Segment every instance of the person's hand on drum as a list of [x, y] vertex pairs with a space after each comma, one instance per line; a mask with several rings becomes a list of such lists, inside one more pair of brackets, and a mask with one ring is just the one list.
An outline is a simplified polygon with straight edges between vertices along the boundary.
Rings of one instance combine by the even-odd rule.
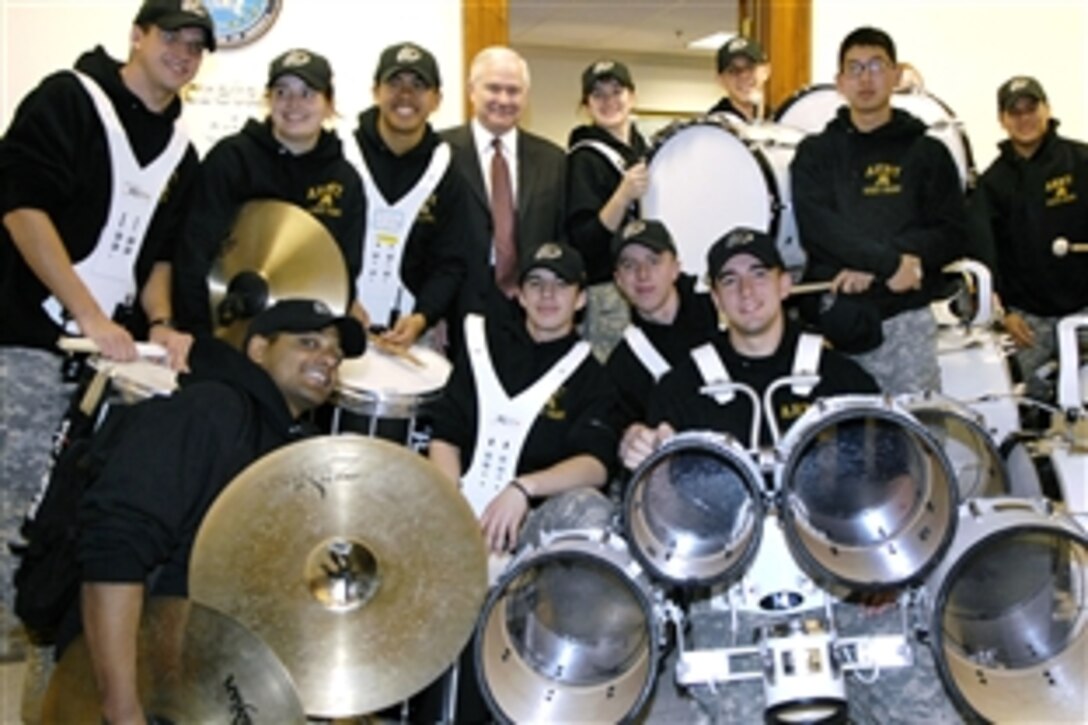
[[138, 357], [135, 343], [130, 333], [123, 327], [100, 313], [84, 319], [76, 319], [81, 332], [95, 343], [101, 355], [108, 359], [125, 362], [134, 360]]
[[1029, 348], [1034, 346], [1035, 342], [1035, 336], [1033, 331], [1023, 316], [1014, 312], [1007, 312], [1002, 319], [1002, 324], [1016, 345], [1021, 348]]
[[187, 373], [189, 369], [187, 363], [188, 355], [193, 343], [193, 337], [187, 333], [180, 332], [166, 325], [152, 325], [149, 331], [149, 341], [165, 348], [167, 353], [167, 363], [171, 369]]
[[619, 445], [619, 456], [625, 467], [633, 471], [666, 440], [676, 434], [674, 430], [668, 423], [661, 423], [655, 428], [651, 428], [641, 423], [636, 423], [629, 426], [624, 433]]
[[486, 544], [489, 550], [495, 552], [513, 551], [516, 546], [521, 525], [530, 508], [529, 498], [522, 486], [511, 483], [490, 501], [480, 518], [481, 530]]
[[833, 293], [854, 294], [863, 293], [868, 290], [875, 278], [873, 274], [856, 270], [848, 269], [843, 269], [832, 279], [830, 291]]
[[382, 334], [382, 338], [387, 342], [400, 347], [407, 348], [413, 345], [426, 328], [426, 319], [421, 313], [414, 313], [399, 318], [393, 327]]
[[649, 178], [648, 166], [643, 160], [626, 169], [617, 192], [624, 197], [624, 207], [641, 199], [645, 194], [648, 188]]
[[922, 288], [923, 272], [920, 257], [910, 254], [902, 254], [900, 258], [900, 263], [895, 273], [887, 280], [886, 285], [892, 292], [901, 293]]

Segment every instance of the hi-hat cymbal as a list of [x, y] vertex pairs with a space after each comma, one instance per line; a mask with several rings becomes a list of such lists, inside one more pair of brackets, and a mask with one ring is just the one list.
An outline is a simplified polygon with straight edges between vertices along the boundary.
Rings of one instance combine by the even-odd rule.
[[[147, 600], [139, 632], [137, 682], [145, 714], [172, 723], [233, 723], [255, 721], [282, 723], [305, 723], [305, 714], [287, 671], [266, 644], [232, 618], [184, 598], [164, 597]], [[85, 723], [96, 725], [103, 722], [93, 669], [85, 639], [81, 637], [68, 646], [49, 683], [43, 704], [42, 722], [62, 724]]]
[[307, 714], [335, 719], [372, 712], [405, 699], [438, 677], [457, 658], [473, 629], [487, 589], [486, 552], [476, 518], [464, 498], [436, 467], [408, 449], [373, 438], [344, 435], [305, 440], [276, 450], [242, 471], [217, 498], [198, 532], [190, 567], [190, 591], [192, 597], [238, 618], [268, 643], [291, 673]]
[[240, 211], [209, 276], [210, 302], [216, 335], [237, 345], [241, 344], [248, 319], [280, 299], [305, 298], [320, 300], [339, 315], [346, 311], [350, 282], [343, 257], [336, 243], [325, 227], [310, 214], [296, 205], [276, 200], [255, 200], [245, 204]]

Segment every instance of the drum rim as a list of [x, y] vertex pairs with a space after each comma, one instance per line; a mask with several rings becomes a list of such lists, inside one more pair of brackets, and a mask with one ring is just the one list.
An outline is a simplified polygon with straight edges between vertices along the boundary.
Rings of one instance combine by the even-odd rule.
[[[938, 673], [947, 691], [959, 707], [986, 719], [986, 714], [981, 712], [967, 699], [952, 672], [945, 655], [945, 640], [940, 616], [946, 605], [951, 581], [955, 580], [970, 557], [980, 546], [1021, 533], [1058, 533], [1069, 537], [1088, 551], [1088, 534], [1070, 517], [1055, 520], [1053, 504], [1045, 499], [1026, 499], [1010, 497], [1001, 497], [963, 502], [962, 507], [978, 507], [983, 504], [988, 510], [995, 510], [1013, 500], [1021, 505], [1022, 515], [1032, 516], [1035, 520], [1030, 522], [1010, 521], [1000, 528], [980, 533], [967, 542], [957, 558], [939, 571], [941, 575], [934, 589], [928, 581], [930, 611], [923, 618], [929, 627], [928, 641]], [[1081, 638], [1088, 638], [1088, 619], [1082, 625]], [[995, 669], [977, 664], [978, 669], [989, 671]], [[1022, 506], [1025, 502], [1033, 505], [1030, 510]], [[1032, 666], [1039, 667], [1041, 663]]]
[[[768, 509], [767, 492], [762, 474], [756, 464], [736, 439], [728, 434], [704, 431], [687, 431], [676, 434], [644, 460], [632, 473], [625, 491], [621, 517], [623, 534], [634, 557], [645, 572], [655, 579], [684, 588], [713, 585], [741, 579], [751, 566], [762, 544], [763, 524]], [[724, 450], [729, 451], [728, 459], [741, 474], [741, 479], [748, 490], [753, 507], [753, 531], [746, 550], [735, 559], [736, 563], [727, 570], [709, 577], [695, 577], [677, 578], [662, 572], [644, 551], [634, 529], [632, 510], [646, 472], [661, 460], [677, 451], [695, 448], [716, 454]]]
[[[625, 555], [636, 562], [625, 540], [614, 532], [609, 531], [599, 540], [583, 533], [556, 539], [515, 558], [496, 584], [492, 586], [482, 607], [474, 630], [473, 645], [473, 657], [479, 689], [490, 712], [500, 721], [506, 723], [516, 722], [499, 705], [486, 676], [484, 647], [487, 626], [493, 611], [513, 580], [532, 565], [563, 558], [588, 561], [606, 566], [621, 578], [645, 615], [648, 650], [646, 654], [647, 669], [646, 676], [632, 705], [624, 715], [622, 721], [630, 720], [644, 709], [656, 686], [660, 662], [662, 623], [656, 611], [652, 584], [647, 580], [646, 571], [639, 566], [635, 571], [617, 559]], [[577, 689], [582, 686], [556, 684], [556, 689]], [[515, 651], [511, 656], [523, 659]], [[542, 682], [546, 679], [537, 675]]]
[[[803, 572], [816, 582], [828, 582], [856, 591], [881, 591], [914, 585], [925, 580], [940, 564], [954, 541], [958, 526], [959, 491], [954, 472], [942, 445], [928, 429], [898, 402], [883, 396], [849, 396], [838, 399], [824, 399], [825, 411], [813, 406], [790, 429], [782, 440], [779, 452], [785, 455], [776, 469], [774, 498], [780, 516], [787, 545]], [[901, 424], [927, 444], [938, 468], [944, 472], [949, 483], [947, 507], [950, 513], [940, 541], [930, 552], [926, 561], [905, 578], [877, 583], [860, 581], [843, 576], [823, 566], [802, 542], [798, 532], [799, 526], [792, 506], [789, 488], [786, 484], [799, 462], [801, 453], [817, 433], [824, 431], [828, 424], [861, 417], [866, 415]], [[810, 413], [821, 424], [798, 427]], [[892, 541], [900, 541], [903, 535], [899, 533]]]

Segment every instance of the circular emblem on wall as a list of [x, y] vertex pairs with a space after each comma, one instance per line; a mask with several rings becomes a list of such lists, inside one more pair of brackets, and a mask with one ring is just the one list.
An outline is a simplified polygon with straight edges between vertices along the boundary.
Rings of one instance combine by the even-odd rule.
[[204, 0], [213, 19], [218, 45], [222, 48], [237, 48], [253, 42], [265, 33], [274, 24], [282, 5], [282, 0]]

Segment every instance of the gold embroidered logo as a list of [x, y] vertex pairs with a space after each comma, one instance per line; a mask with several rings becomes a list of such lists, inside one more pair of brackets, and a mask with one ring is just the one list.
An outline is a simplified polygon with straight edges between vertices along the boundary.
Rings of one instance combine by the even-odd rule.
[[434, 209], [437, 203], [437, 198], [435, 194], [431, 194], [420, 208], [415, 221], [417, 223], [422, 223], [435, 224], [437, 221], [435, 216]]
[[343, 187], [341, 183], [333, 181], [310, 187], [307, 192], [307, 201], [309, 205], [309, 211], [316, 216], [326, 216], [334, 218], [342, 217], [342, 208], [338, 205], [343, 194]]
[[1072, 174], [1065, 174], [1048, 180], [1045, 185], [1045, 203], [1047, 207], [1052, 207], [1077, 202], [1077, 196], [1073, 188], [1074, 182], [1074, 178]]
[[902, 190], [899, 180], [902, 169], [899, 165], [884, 163], [876, 163], [868, 166], [865, 171], [865, 178], [866, 186], [862, 189], [864, 196], [874, 196], [900, 194]]
[[542, 414], [545, 418], [558, 421], [565, 420], [567, 416], [567, 412], [562, 404], [562, 399], [566, 391], [565, 387], [560, 387], [549, 399], [545, 405]]

